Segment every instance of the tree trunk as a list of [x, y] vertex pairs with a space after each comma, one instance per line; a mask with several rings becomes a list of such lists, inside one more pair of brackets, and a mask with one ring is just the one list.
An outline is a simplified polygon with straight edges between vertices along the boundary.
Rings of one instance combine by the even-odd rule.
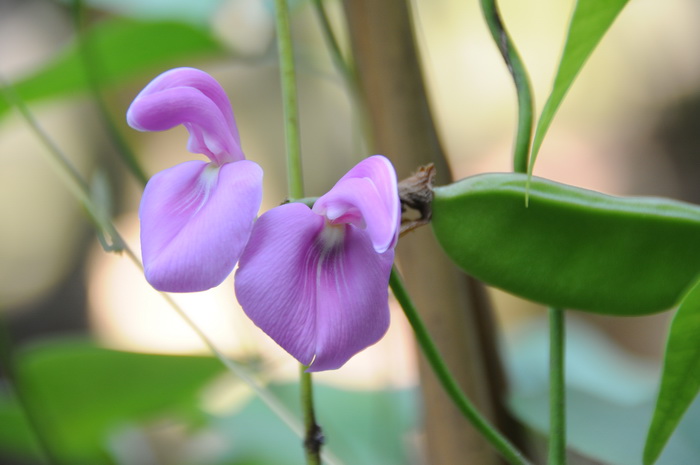
[[[344, 0], [344, 4], [359, 84], [374, 137], [374, 150], [390, 158], [395, 165], [400, 179], [409, 175], [421, 165], [433, 162], [437, 169], [436, 184], [449, 183], [451, 176], [432, 119], [415, 44], [409, 7], [404, 0]], [[502, 407], [503, 377], [497, 351], [491, 314], [482, 286], [459, 272], [448, 260], [435, 240], [429, 228], [423, 227], [401, 239], [397, 248], [399, 265], [410, 293], [447, 364], [468, 396], [483, 413], [501, 428], [512, 426]], [[501, 463], [496, 453], [467, 422], [447, 396], [425, 361], [421, 357], [420, 372], [424, 411], [427, 463], [434, 465], [476, 464], [487, 465]]]

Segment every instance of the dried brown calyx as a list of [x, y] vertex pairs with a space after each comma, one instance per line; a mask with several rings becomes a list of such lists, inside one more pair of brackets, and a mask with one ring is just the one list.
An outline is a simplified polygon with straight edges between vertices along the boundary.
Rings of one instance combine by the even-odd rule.
[[429, 223], [432, 215], [431, 206], [433, 195], [433, 182], [436, 172], [434, 165], [432, 163], [420, 167], [416, 173], [398, 183], [399, 196], [401, 203], [402, 216], [401, 221], [400, 235], [403, 235], [421, 226]]

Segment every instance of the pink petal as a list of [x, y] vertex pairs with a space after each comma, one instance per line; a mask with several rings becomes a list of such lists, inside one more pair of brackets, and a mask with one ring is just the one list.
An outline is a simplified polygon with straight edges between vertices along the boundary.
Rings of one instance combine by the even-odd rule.
[[382, 253], [395, 245], [397, 239], [400, 222], [400, 207], [396, 175], [393, 167], [388, 159], [380, 155], [375, 155], [362, 161], [341, 178], [329, 192], [317, 200], [312, 211], [326, 216], [335, 223], [348, 223], [367, 230], [377, 253]]
[[219, 284], [230, 274], [246, 244], [261, 202], [262, 194], [262, 169], [251, 161], [245, 160], [220, 166], [200, 161], [185, 162], [154, 175], [147, 185], [143, 195], [139, 212], [141, 223], [141, 245], [146, 277], [150, 284], [158, 290], [172, 292], [190, 292], [206, 290]]
[[277, 207], [263, 214], [255, 224], [248, 244], [239, 262], [235, 277], [235, 287], [237, 299], [245, 312], [252, 321], [288, 352], [303, 364], [308, 365], [312, 362], [315, 351], [316, 315], [315, 264], [319, 258], [314, 243], [324, 224], [324, 218], [313, 213], [304, 204], [292, 203]]
[[241, 150], [238, 132], [228, 98], [219, 84], [210, 76], [202, 71], [190, 68], [178, 68], [164, 73], [154, 79], [137, 95], [127, 112], [127, 121], [133, 128], [143, 131], [163, 131], [183, 123], [190, 133], [188, 148], [191, 152], [204, 154], [219, 164], [245, 159]]
[[355, 354], [380, 340], [389, 327], [388, 288], [389, 276], [394, 258], [394, 251], [391, 249], [382, 254], [376, 253], [369, 236], [366, 232], [348, 224], [345, 228], [345, 239], [341, 249], [327, 257], [319, 266], [317, 293], [316, 356], [308, 371], [320, 371], [340, 368], [344, 364]]
[[301, 204], [287, 204], [266, 212], [257, 222], [236, 273], [235, 284], [238, 301], [252, 321], [281, 346], [303, 364], [310, 365], [309, 372], [339, 368], [356, 353], [379, 340], [387, 330], [389, 322], [388, 301], [388, 279], [393, 259], [393, 249], [381, 255], [375, 252], [368, 234], [350, 225], [327, 226], [324, 219]]

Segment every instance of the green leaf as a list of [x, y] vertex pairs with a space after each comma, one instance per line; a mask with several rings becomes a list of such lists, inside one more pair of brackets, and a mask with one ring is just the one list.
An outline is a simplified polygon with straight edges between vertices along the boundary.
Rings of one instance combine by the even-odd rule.
[[121, 424], [149, 418], [158, 413], [180, 411], [194, 404], [194, 396], [203, 385], [222, 370], [221, 364], [215, 358], [158, 355], [123, 352], [101, 348], [89, 342], [66, 340], [42, 344], [21, 351], [17, 359], [17, 372], [26, 396], [47, 434], [47, 440], [60, 457], [72, 464], [99, 463], [104, 456], [105, 437], [110, 430]]
[[2, 451], [2, 457], [6, 457], [10, 456], [19, 458], [40, 459], [43, 457], [35, 438], [34, 433], [29, 424], [20, 405], [9, 395], [4, 394], [0, 396], [0, 451]]
[[644, 464], [649, 465], [656, 461], [684, 414], [695, 398], [700, 390], [700, 282], [699, 280], [684, 298], [672, 322], [666, 350], [660, 389], [654, 414], [648, 434], [644, 452]]
[[543, 109], [538, 122], [534, 138], [530, 160], [529, 172], [532, 173], [537, 155], [545, 135], [562, 101], [576, 77], [591, 54], [624, 6], [628, 3], [628, 0], [578, 0], [569, 27], [568, 35], [551, 93]]
[[[97, 65], [94, 71], [96, 79], [101, 86], [120, 84], [143, 73], [161, 71], [167, 67], [184, 64], [184, 60], [216, 55], [222, 52], [220, 44], [208, 33], [188, 25], [172, 22], [145, 22], [121, 19], [100, 22], [87, 32], [85, 39], [91, 49]], [[74, 42], [53, 61], [33, 75], [15, 84], [15, 89], [25, 102], [68, 95], [85, 90], [89, 88], [83, 61]], [[0, 97], [0, 117], [8, 111], [9, 103]]]

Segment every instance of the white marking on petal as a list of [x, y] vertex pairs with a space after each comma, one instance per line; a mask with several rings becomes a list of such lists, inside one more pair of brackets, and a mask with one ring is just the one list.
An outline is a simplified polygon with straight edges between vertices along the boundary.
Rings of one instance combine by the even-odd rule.
[[321, 249], [321, 253], [322, 257], [332, 252], [335, 248], [343, 243], [345, 236], [345, 231], [346, 225], [342, 223], [338, 224], [332, 223], [326, 219], [324, 226], [319, 235], [318, 239]]
[[204, 206], [207, 202], [213, 189], [217, 183], [220, 166], [213, 163], [208, 163], [198, 178], [196, 184], [183, 200], [177, 204], [177, 213], [183, 213], [190, 210], [194, 210], [189, 214], [192, 216], [196, 215]]

